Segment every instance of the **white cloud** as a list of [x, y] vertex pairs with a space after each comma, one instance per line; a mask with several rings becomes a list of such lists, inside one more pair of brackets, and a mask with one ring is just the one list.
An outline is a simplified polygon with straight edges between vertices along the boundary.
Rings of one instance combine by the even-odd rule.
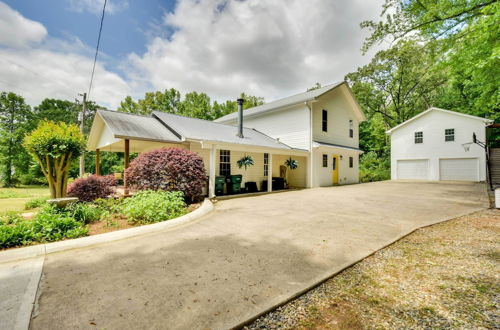
[[[45, 98], [56, 98], [72, 100], [81, 92], [87, 92], [93, 63], [93, 51], [81, 42], [78, 38], [74, 37], [64, 40], [47, 37], [43, 40], [39, 40], [39, 45], [31, 45], [27, 43], [21, 48], [14, 44], [3, 44], [8, 47], [0, 47], [0, 91], [13, 91], [23, 96], [29, 104], [36, 105]], [[110, 108], [115, 108], [124, 97], [131, 93], [128, 83], [118, 75], [105, 69], [102, 62], [98, 61], [94, 77], [94, 81], [90, 99]], [[6, 8], [2, 13], [0, 19], [0, 27], [7, 22], [11, 25], [11, 29], [15, 31], [26, 29], [26, 19], [0, 1], [0, 6]], [[38, 25], [45, 29], [39, 22], [28, 21], [32, 24]], [[106, 58], [104, 55], [99, 58]]]
[[[69, 0], [69, 10], [77, 12], [87, 12], [92, 14], [101, 15], [103, 10], [104, 0]], [[128, 1], [124, 0], [108, 0], [106, 6], [106, 14], [113, 14], [120, 11], [125, 10], [128, 6]]]
[[47, 36], [47, 31], [43, 25], [37, 22], [27, 19], [4, 3], [0, 1], [0, 46], [3, 46], [17, 48], [22, 48], [39, 43]]
[[176, 31], [168, 38], [155, 38], [149, 43], [145, 54], [130, 54], [126, 66], [133, 69], [128, 77], [133, 81], [151, 84], [153, 89], [160, 89], [174, 87], [184, 92], [194, 90], [206, 92], [217, 99], [234, 98], [242, 91], [264, 97], [268, 100], [302, 91], [318, 82], [326, 84], [342, 80], [345, 74], [368, 62], [371, 56], [361, 56], [360, 48], [367, 32], [360, 29], [359, 24], [363, 20], [377, 18], [382, 0], [374, 1], [356, 0], [350, 1], [312, 0], [277, 0], [273, 1], [259, 0], [238, 1], [234, 0], [179, 0], [174, 11], [166, 14], [164, 18], [164, 28]]

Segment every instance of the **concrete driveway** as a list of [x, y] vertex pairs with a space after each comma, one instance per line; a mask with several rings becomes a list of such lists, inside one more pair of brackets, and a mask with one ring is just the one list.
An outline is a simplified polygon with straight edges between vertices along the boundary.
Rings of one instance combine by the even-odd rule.
[[287, 192], [218, 202], [214, 213], [200, 220], [166, 231], [89, 248], [47, 255], [44, 266], [37, 309], [31, 323], [32, 329], [145, 329], [214, 329], [231, 328], [291, 298], [346, 267], [419, 227], [439, 222], [488, 207], [484, 185], [468, 183], [438, 183], [382, 182], [375, 183]]

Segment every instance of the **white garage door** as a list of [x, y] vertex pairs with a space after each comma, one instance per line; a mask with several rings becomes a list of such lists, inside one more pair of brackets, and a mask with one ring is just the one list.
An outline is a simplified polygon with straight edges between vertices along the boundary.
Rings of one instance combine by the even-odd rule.
[[456, 159], [440, 159], [440, 180], [448, 180], [471, 181], [478, 181], [478, 158], [458, 158]]
[[416, 179], [425, 180], [429, 179], [429, 168], [427, 159], [421, 160], [397, 160], [397, 171], [398, 179]]

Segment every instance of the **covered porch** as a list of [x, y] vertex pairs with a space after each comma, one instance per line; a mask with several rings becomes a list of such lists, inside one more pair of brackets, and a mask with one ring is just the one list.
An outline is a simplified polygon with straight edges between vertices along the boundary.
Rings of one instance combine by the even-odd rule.
[[[252, 193], [270, 192], [277, 189], [304, 188], [309, 184], [307, 176], [309, 163], [308, 158], [309, 153], [305, 150], [293, 149], [255, 131], [249, 132], [247, 137], [240, 139], [235, 137], [232, 126], [203, 121], [225, 129], [229, 126], [231, 130], [231, 139], [227, 138], [230, 142], [225, 141], [194, 138], [188, 138], [168, 129], [155, 118], [105, 111], [96, 115], [89, 138], [87, 149], [95, 152], [95, 175], [101, 175], [101, 158], [102, 152], [119, 152], [124, 154], [123, 164], [124, 170], [130, 166], [130, 153], [138, 154], [161, 148], [170, 147], [187, 149], [199, 155], [203, 160], [207, 177], [207, 186], [203, 188], [203, 194], [211, 198], [218, 196], [251, 192]], [[246, 168], [237, 166], [237, 161], [246, 155], [252, 158], [254, 164]], [[123, 195], [130, 195], [130, 187], [127, 177], [123, 174]], [[286, 168], [285, 161], [291, 158], [298, 163], [297, 169]], [[232, 178], [238, 182], [241, 189], [230, 189], [232, 182], [226, 182]], [[262, 145], [253, 145], [248, 143], [252, 138]], [[221, 189], [220, 180], [225, 180], [225, 186]], [[241, 141], [246, 143], [236, 143]]]

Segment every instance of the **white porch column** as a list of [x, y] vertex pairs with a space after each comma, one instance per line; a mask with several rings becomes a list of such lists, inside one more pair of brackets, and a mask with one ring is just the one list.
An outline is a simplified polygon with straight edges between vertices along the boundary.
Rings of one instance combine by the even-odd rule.
[[209, 168], [209, 198], [211, 198], [215, 197], [215, 168], [216, 164], [215, 160], [216, 158], [216, 149], [215, 145], [212, 145], [212, 147], [210, 151]]
[[268, 192], [272, 192], [272, 188], [273, 164], [272, 155], [270, 152], [268, 155], [268, 169], [267, 186], [267, 190]]

